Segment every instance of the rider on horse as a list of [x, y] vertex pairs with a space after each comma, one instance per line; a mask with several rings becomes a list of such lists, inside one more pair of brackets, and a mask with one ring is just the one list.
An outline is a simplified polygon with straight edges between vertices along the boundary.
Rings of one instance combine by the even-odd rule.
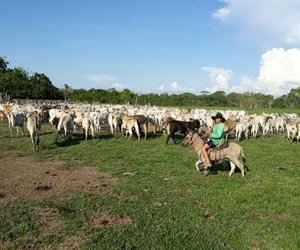
[[222, 114], [218, 112], [216, 115], [211, 117], [215, 122], [215, 125], [212, 132], [208, 131], [206, 131], [205, 135], [210, 137], [206, 140], [206, 141], [201, 148], [201, 151], [205, 159], [205, 167], [211, 167], [212, 165], [208, 155], [208, 151], [210, 148], [214, 148], [223, 140], [225, 135], [224, 130], [224, 125], [225, 119], [222, 115]]

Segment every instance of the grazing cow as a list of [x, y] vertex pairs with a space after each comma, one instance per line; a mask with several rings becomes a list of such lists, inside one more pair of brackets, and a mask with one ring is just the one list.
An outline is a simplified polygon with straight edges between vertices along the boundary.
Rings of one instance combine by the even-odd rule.
[[9, 119], [10, 129], [11, 137], [14, 137], [13, 134], [14, 127], [16, 127], [17, 131], [17, 138], [19, 135], [19, 126], [22, 130], [22, 134], [23, 136], [25, 135], [24, 130], [24, 125], [26, 117], [25, 117], [24, 113], [19, 113], [11, 112], [9, 115]]
[[138, 122], [135, 116], [129, 115], [129, 116], [124, 114], [121, 117], [122, 121], [122, 125], [121, 129], [123, 137], [125, 131], [125, 138], [127, 138], [127, 133], [129, 133], [129, 137], [128, 140], [130, 140], [133, 134], [133, 128], [137, 134], [139, 142], [140, 140], [140, 132]]
[[171, 131], [170, 132], [167, 137], [166, 144], [167, 145], [170, 138], [172, 139], [175, 144], [176, 144], [175, 138], [175, 134], [176, 132], [180, 132], [182, 134], [186, 134], [188, 133], [188, 129], [195, 130], [195, 129], [199, 129], [201, 125], [199, 120], [197, 119], [195, 119], [195, 120], [191, 122], [187, 122], [175, 120], [170, 120], [168, 123], [167, 127], [167, 131]]
[[36, 151], [39, 149], [40, 138], [41, 122], [41, 117], [35, 113], [30, 113], [28, 117], [27, 118], [27, 128], [30, 134], [31, 139], [33, 146], [33, 150]]
[[62, 130], [64, 133], [65, 142], [68, 139], [72, 139], [72, 136], [74, 128], [74, 113], [72, 112], [67, 113], [64, 111], [62, 111], [57, 128], [57, 134], [56, 138], [55, 143], [57, 143], [58, 137], [61, 133], [62, 135]]

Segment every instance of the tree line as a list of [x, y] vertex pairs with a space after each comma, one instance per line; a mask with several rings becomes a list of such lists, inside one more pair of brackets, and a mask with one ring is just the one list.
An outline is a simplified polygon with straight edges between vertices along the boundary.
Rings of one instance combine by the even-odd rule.
[[193, 107], [225, 107], [248, 108], [252, 109], [261, 108], [300, 108], [300, 87], [296, 89], [292, 89], [289, 93], [277, 98], [272, 95], [267, 95], [260, 93], [249, 92], [239, 93], [234, 92], [227, 94], [223, 91], [217, 91], [213, 93], [203, 91], [196, 95], [191, 93], [173, 94], [156, 94], [154, 93], [144, 94], [135, 93], [126, 88], [122, 91], [118, 91], [113, 88], [105, 90], [92, 88], [88, 90], [83, 88], [77, 89], [72, 89], [67, 83], [60, 88], [55, 87], [49, 78], [43, 73], [36, 73], [30, 74], [21, 67], [17, 67], [12, 69], [8, 67], [9, 63], [4, 57], [0, 57], [0, 93], [3, 99], [11, 100], [18, 99], [53, 100], [62, 100], [70, 102], [78, 102], [116, 104], [149, 105], [164, 106]]

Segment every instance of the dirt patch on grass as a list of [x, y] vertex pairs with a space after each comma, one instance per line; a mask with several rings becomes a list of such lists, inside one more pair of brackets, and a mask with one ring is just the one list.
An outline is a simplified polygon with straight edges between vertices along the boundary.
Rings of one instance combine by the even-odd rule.
[[[21, 154], [17, 157], [6, 156], [8, 155], [3, 151], [0, 157], [0, 171], [1, 175], [0, 182], [0, 207], [10, 206], [19, 201], [24, 201], [29, 206], [27, 210], [38, 218], [37, 224], [40, 225], [34, 236], [26, 235], [21, 238], [17, 237], [8, 241], [0, 243], [0, 249], [4, 249], [15, 242], [27, 241], [32, 243], [21, 243], [21, 246], [15, 249], [77, 249], [81, 244], [87, 240], [84, 232], [80, 230], [76, 231], [76, 235], [65, 237], [56, 235], [64, 222], [60, 217], [60, 214], [73, 213], [72, 209], [64, 207], [39, 207], [39, 202], [49, 199], [55, 199], [55, 201], [70, 199], [77, 195], [79, 190], [92, 195], [104, 195], [109, 198], [115, 195], [113, 190], [118, 181], [106, 173], [102, 173], [91, 167], [68, 166], [65, 162], [61, 161], [41, 162], [36, 162], [30, 157]], [[124, 225], [132, 223], [131, 219], [125, 215], [120, 215], [116, 217], [110, 215], [109, 213], [96, 211], [94, 214], [87, 214], [87, 223], [82, 227], [111, 227], [119, 225]], [[45, 235], [59, 237], [61, 241], [54, 245], [45, 245], [38, 243], [36, 239]]]
[[0, 185], [0, 205], [4, 205], [10, 202], [20, 200], [42, 200], [54, 195], [58, 197], [69, 197], [77, 191], [84, 191], [93, 194], [102, 194], [107, 192], [116, 185], [116, 180], [105, 173], [101, 173], [92, 167], [85, 167], [67, 166], [65, 162], [61, 161], [41, 162], [34, 162], [32, 158], [28, 157], [2, 157], [0, 165], [1, 180]]

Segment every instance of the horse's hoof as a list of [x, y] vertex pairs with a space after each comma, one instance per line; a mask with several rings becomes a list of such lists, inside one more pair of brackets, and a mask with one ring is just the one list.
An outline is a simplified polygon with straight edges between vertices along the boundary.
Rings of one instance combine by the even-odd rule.
[[209, 175], [209, 173], [205, 171], [205, 172], [200, 173], [201, 176], [205, 177]]

